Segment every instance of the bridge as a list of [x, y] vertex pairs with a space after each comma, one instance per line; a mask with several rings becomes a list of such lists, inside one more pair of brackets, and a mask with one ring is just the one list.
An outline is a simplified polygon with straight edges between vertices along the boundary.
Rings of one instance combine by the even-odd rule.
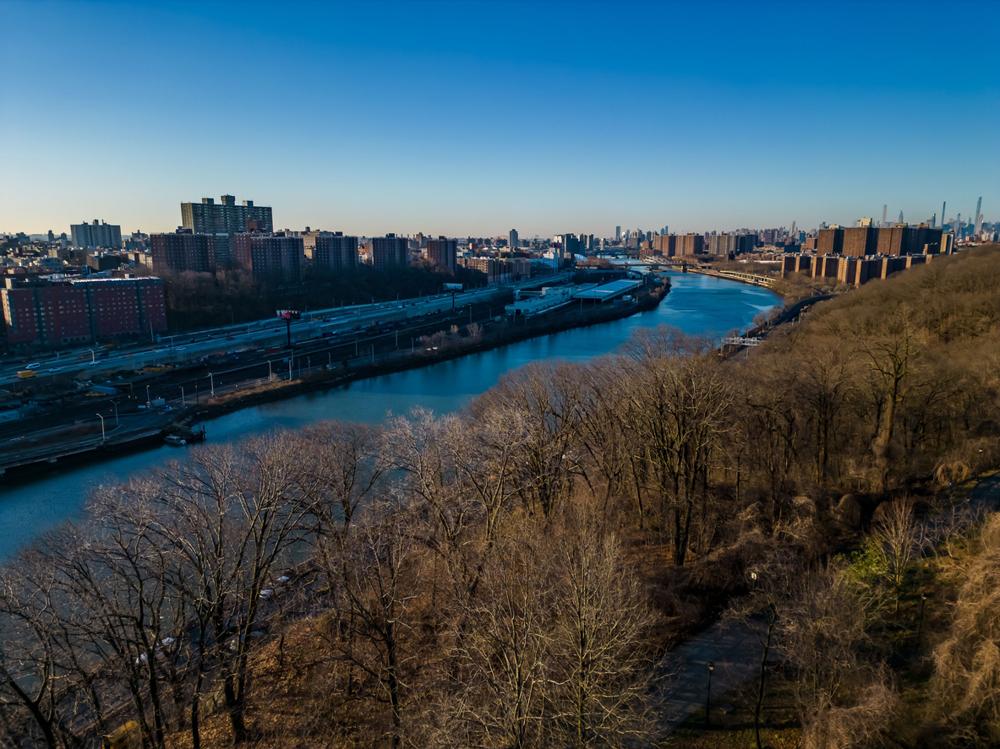
[[694, 267], [689, 267], [687, 271], [734, 280], [766, 288], [772, 288], [775, 282], [774, 278], [758, 274], [728, 270], [705, 269]]
[[723, 338], [723, 344], [728, 345], [744, 347], [755, 347], [763, 343], [763, 339], [758, 337], [736, 336], [731, 336]]

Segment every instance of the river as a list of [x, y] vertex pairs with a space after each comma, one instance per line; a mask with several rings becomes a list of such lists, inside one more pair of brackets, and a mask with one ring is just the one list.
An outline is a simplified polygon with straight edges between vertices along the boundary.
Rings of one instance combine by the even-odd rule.
[[[354, 382], [343, 387], [244, 409], [204, 422], [210, 444], [237, 440], [277, 428], [296, 428], [316, 421], [335, 419], [378, 423], [389, 414], [402, 414], [419, 405], [440, 413], [459, 409], [497, 383], [503, 374], [529, 363], [544, 360], [584, 361], [619, 350], [636, 329], [670, 325], [694, 335], [720, 336], [735, 329], [746, 329], [756, 315], [781, 303], [779, 297], [766, 289], [697, 274], [671, 273], [672, 290], [657, 309], [612, 322], [553, 334], [420, 368]], [[88, 492], [98, 485], [127, 479], [131, 475], [163, 465], [167, 461], [184, 457], [183, 448], [160, 447], [85, 466], [55, 471], [51, 476], [19, 483], [8, 476], [0, 479], [0, 559], [8, 558], [23, 546], [64, 521], [81, 517]]]

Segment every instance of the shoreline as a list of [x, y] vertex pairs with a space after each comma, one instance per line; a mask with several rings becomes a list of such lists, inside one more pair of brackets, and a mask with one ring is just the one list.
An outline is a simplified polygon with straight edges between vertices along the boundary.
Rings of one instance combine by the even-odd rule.
[[461, 338], [432, 353], [393, 352], [378, 362], [360, 364], [346, 370], [326, 371], [309, 374], [299, 379], [245, 389], [217, 397], [214, 402], [201, 403], [176, 412], [173, 423], [155, 436], [148, 435], [114, 444], [97, 445], [90, 449], [74, 451], [60, 457], [0, 469], [0, 475], [8, 485], [23, 486], [62, 469], [94, 464], [164, 445], [163, 437], [179, 424], [187, 426], [248, 408], [343, 387], [355, 382], [428, 366], [499, 348], [531, 339], [615, 321], [657, 308], [670, 291], [669, 278], [664, 283], [649, 287], [634, 303], [614, 303], [605, 308], [594, 306], [582, 311], [560, 312], [520, 323], [504, 321], [499, 329], [490, 330], [480, 339]]

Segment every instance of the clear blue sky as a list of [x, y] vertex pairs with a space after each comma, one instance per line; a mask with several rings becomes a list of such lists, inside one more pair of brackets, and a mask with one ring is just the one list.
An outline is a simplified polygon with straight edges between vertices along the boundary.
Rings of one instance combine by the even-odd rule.
[[338, 228], [351, 232], [499, 233], [516, 226], [524, 236], [564, 231], [613, 232], [614, 225], [691, 230], [852, 221], [889, 205], [890, 217], [927, 218], [947, 199], [950, 212], [970, 216], [981, 193], [987, 218], [1000, 218], [1000, 2], [624, 2], [232, 2], [120, 2], [0, 0], [0, 176], [0, 231], [66, 231], [71, 222], [98, 217], [132, 230], [170, 230], [180, 222], [179, 202], [230, 192], [273, 207], [277, 226]]

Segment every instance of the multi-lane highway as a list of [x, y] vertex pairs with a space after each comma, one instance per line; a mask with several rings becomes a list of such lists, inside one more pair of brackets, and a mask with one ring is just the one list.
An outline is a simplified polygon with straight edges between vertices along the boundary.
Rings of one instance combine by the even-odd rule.
[[[20, 382], [18, 372], [30, 367], [36, 380], [60, 376], [73, 376], [83, 372], [102, 375], [112, 372], [196, 361], [214, 354], [247, 350], [283, 344], [286, 337], [285, 322], [276, 318], [262, 320], [181, 334], [160, 336], [156, 343], [111, 349], [87, 348], [27, 360], [10, 358], [0, 365], [0, 386]], [[294, 338], [299, 341], [339, 335], [368, 328], [376, 324], [396, 322], [486, 302], [517, 288], [528, 288], [567, 281], [571, 274], [563, 273], [540, 278], [535, 278], [502, 287], [494, 287], [388, 302], [325, 309], [302, 313], [301, 319], [293, 324]]]

